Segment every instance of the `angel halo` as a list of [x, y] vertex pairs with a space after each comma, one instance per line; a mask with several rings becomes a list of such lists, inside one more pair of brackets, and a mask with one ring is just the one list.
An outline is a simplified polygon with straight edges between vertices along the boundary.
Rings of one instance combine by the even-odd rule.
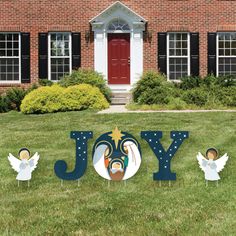
[[29, 186], [29, 181], [31, 180], [32, 176], [32, 172], [36, 169], [38, 161], [40, 157], [38, 153], [36, 152], [30, 159], [30, 151], [26, 148], [21, 148], [19, 151], [18, 155], [20, 159], [19, 159], [15, 157], [10, 153], [9, 152], [8, 159], [13, 169], [18, 173], [16, 177], [16, 178], [18, 181], [18, 187], [19, 185], [19, 181], [28, 181], [28, 188]]
[[199, 152], [198, 151], [197, 158], [199, 165], [200, 168], [204, 173], [205, 174], [206, 186], [208, 186], [208, 181], [217, 181], [217, 187], [218, 185], [218, 180], [220, 180], [220, 177], [218, 173], [223, 170], [225, 165], [228, 160], [229, 157], [227, 153], [225, 153], [222, 157], [218, 158], [218, 150], [214, 148], [208, 148], [206, 152], [206, 158]]

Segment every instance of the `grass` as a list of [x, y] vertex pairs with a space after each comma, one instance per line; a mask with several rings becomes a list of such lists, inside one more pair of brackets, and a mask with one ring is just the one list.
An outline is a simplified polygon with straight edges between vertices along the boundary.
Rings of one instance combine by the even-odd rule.
[[[219, 112], [215, 113], [180, 113], [157, 113], [100, 115], [89, 111], [39, 115], [25, 115], [14, 112], [0, 115], [0, 151], [0, 235], [143, 235], [236, 235], [236, 229], [236, 185], [236, 163], [235, 159], [236, 149], [236, 113]], [[105, 132], [112, 130], [117, 125], [121, 130], [132, 133], [141, 143], [143, 159], [139, 172], [125, 184], [121, 183], [112, 183], [108, 188], [108, 183], [97, 175], [92, 165], [92, 146], [96, 138]], [[170, 188], [166, 182], [160, 187], [158, 182], [152, 181], [152, 175], [157, 169], [157, 161], [147, 143], [139, 137], [142, 130], [163, 130], [163, 144], [166, 148], [170, 145], [169, 131], [174, 130], [186, 130], [190, 132], [190, 138], [186, 140], [172, 161], [172, 170], [177, 173], [177, 180]], [[76, 181], [66, 182], [61, 186], [60, 181], [54, 174], [54, 164], [57, 159], [65, 159], [73, 170], [75, 155], [75, 142], [68, 137], [71, 130], [93, 130], [95, 139], [89, 141], [89, 160], [87, 172], [81, 180], [79, 188]], [[222, 179], [218, 188], [212, 183], [206, 189], [203, 175], [196, 161], [196, 154], [199, 150], [204, 153], [209, 146], [214, 146], [219, 149], [221, 154], [228, 152], [231, 157], [225, 169], [221, 174]], [[27, 183], [21, 183], [19, 189], [15, 180], [16, 174], [8, 164], [7, 155], [11, 152], [16, 155], [18, 151], [23, 145], [31, 149], [32, 153], [38, 151], [41, 156], [38, 167], [33, 174], [30, 188], [27, 187]]]
[[142, 105], [135, 103], [131, 103], [126, 106], [127, 109], [130, 110], [135, 111], [140, 110], [145, 111], [152, 110], [156, 111], [154, 110], [235, 110], [236, 112], [236, 107], [229, 107], [217, 104], [211, 104], [200, 107], [196, 105], [192, 104], [187, 104], [184, 102], [179, 100], [175, 100], [176, 102], [177, 103], [163, 104], [162, 105], [154, 104], [150, 105], [146, 104], [142, 104]]

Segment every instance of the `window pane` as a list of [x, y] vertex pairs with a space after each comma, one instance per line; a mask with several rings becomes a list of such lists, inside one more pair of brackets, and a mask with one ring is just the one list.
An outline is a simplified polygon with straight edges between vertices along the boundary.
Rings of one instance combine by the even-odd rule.
[[130, 29], [128, 24], [123, 20], [119, 18], [113, 20], [109, 23], [108, 30], [116, 31], [114, 30], [122, 30], [120, 31], [124, 30], [128, 30]]
[[[188, 56], [188, 48], [187, 33], [169, 33], [169, 55], [172, 56]], [[172, 50], [175, 49], [177, 50]]]
[[54, 81], [58, 80], [62, 77], [70, 72], [70, 67], [69, 62], [70, 62], [69, 58], [52, 58], [51, 61], [51, 80], [55, 80]]
[[15, 81], [19, 80], [19, 59], [17, 58], [0, 58], [0, 81]]
[[1, 42], [0, 40], [0, 49], [4, 49], [5, 47], [5, 42]]
[[6, 51], [4, 50], [0, 50], [0, 57], [2, 57], [6, 55]]
[[236, 75], [236, 58], [219, 58], [219, 75]]
[[169, 63], [170, 64], [169, 71], [170, 77], [168, 78], [172, 80], [176, 80], [180, 79], [180, 78], [188, 75], [188, 59], [186, 58], [170, 58]]
[[0, 41], [5, 41], [5, 34], [1, 33], [0, 34]]
[[236, 33], [234, 32], [230, 33], [220, 33], [218, 34], [218, 38], [219, 42], [218, 43], [219, 49], [218, 54], [219, 52], [219, 56], [236, 56]]

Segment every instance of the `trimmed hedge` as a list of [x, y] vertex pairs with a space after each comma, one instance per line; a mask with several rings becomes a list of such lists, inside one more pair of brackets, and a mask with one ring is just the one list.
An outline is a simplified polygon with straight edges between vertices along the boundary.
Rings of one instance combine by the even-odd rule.
[[98, 87], [103, 94], [106, 98], [108, 102], [111, 102], [111, 91], [109, 87], [107, 85], [102, 75], [93, 70], [87, 69], [81, 69], [73, 71], [70, 75], [67, 75], [57, 83], [63, 87], [67, 87], [80, 84], [90, 84], [90, 85]]
[[103, 95], [98, 88], [92, 86], [87, 84], [78, 85], [67, 87], [69, 88], [64, 88], [58, 85], [49, 86], [41, 87], [33, 91], [26, 95], [21, 105], [21, 111], [26, 114], [30, 114], [37, 113], [35, 114], [44, 113], [49, 113], [61, 111], [72, 111], [90, 109], [88, 108], [97, 109], [104, 109], [109, 107], [109, 104]]
[[145, 73], [135, 86], [133, 90], [133, 98], [135, 103], [142, 105], [161, 105], [161, 107], [166, 106], [168, 110], [168, 108], [176, 109], [197, 108], [204, 107], [208, 109], [220, 107], [236, 107], [236, 81], [233, 77], [229, 76], [221, 77], [216, 77], [209, 75], [204, 78], [196, 77], [186, 77], [182, 78], [180, 83], [176, 83], [168, 82], [165, 76], [154, 71], [150, 71]]
[[144, 73], [140, 80], [138, 81], [133, 90], [133, 101], [139, 104], [166, 104], [168, 103], [171, 96], [171, 92], [174, 88], [173, 84], [167, 82], [165, 76], [155, 71], [149, 71], [145, 73]]

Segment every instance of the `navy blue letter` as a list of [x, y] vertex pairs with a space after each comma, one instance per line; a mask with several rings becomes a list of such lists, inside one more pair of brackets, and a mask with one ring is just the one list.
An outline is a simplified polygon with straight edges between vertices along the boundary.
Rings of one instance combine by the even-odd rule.
[[55, 164], [54, 169], [56, 175], [60, 178], [64, 180], [77, 180], [83, 176], [87, 167], [87, 140], [93, 137], [93, 133], [90, 131], [72, 131], [71, 134], [71, 139], [75, 139], [76, 141], [76, 158], [75, 167], [73, 171], [68, 173], [66, 173], [67, 168], [67, 164], [66, 162], [62, 160], [58, 160]]
[[142, 131], [141, 133], [141, 137], [146, 140], [152, 149], [152, 150], [159, 161], [159, 172], [153, 174], [153, 179], [156, 180], [176, 180], [176, 173], [172, 173], [170, 168], [171, 164], [171, 161], [178, 149], [181, 145], [183, 141], [183, 140], [188, 138], [188, 131], [172, 131], [170, 136], [173, 140], [172, 144], [170, 146], [167, 151], [165, 151], [160, 141], [162, 137], [162, 132], [160, 131]]

